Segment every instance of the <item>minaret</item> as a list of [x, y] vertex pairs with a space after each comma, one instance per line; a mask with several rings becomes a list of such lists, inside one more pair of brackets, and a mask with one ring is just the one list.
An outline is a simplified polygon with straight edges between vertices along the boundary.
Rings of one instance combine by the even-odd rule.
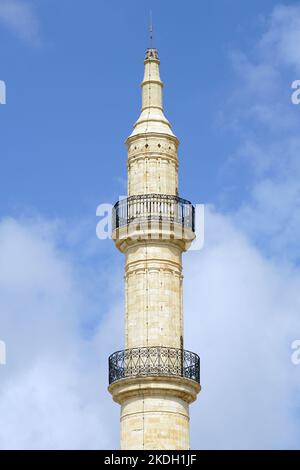
[[154, 47], [146, 51], [144, 77], [142, 84], [142, 109], [133, 131], [126, 141], [128, 149], [128, 197], [119, 201], [113, 208], [113, 238], [118, 249], [125, 254], [125, 290], [126, 294], [125, 317], [125, 349], [112, 354], [109, 359], [109, 390], [115, 401], [121, 405], [121, 448], [138, 450], [149, 449], [189, 449], [189, 404], [195, 400], [200, 388], [200, 361], [197, 354], [184, 350], [183, 337], [182, 253], [187, 250], [195, 237], [194, 228], [195, 211], [191, 203], [178, 197], [178, 159], [177, 152], [179, 142], [163, 112], [162, 94], [163, 84], [160, 77], [158, 52]]

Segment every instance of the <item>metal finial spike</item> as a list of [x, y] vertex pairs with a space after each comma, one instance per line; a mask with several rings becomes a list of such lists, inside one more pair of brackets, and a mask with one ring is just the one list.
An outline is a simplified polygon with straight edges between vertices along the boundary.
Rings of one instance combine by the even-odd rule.
[[152, 12], [150, 9], [150, 23], [149, 27], [150, 39], [150, 47], [153, 47], [153, 21]]

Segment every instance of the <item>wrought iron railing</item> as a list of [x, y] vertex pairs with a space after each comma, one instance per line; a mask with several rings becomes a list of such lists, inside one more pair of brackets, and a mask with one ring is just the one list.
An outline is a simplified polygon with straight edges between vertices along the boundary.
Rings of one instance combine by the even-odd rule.
[[114, 205], [112, 213], [112, 228], [113, 230], [127, 225], [131, 223], [136, 223], [147, 220], [150, 221], [155, 220], [179, 224], [184, 227], [192, 229], [193, 233], [195, 230], [195, 208], [190, 202], [177, 196], [158, 194], [146, 194], [133, 196], [121, 200]]
[[109, 384], [121, 379], [130, 377], [165, 376], [179, 376], [193, 380], [200, 384], [200, 359], [198, 355], [192, 352], [180, 349], [164, 347], [144, 347], [128, 349], [113, 353], [109, 358]]

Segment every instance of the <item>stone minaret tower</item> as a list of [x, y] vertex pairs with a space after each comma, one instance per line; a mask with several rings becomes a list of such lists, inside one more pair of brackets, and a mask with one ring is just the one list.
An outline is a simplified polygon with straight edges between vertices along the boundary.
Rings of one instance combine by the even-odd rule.
[[163, 112], [162, 94], [163, 84], [160, 78], [158, 53], [156, 49], [151, 48], [146, 51], [144, 78], [142, 84], [142, 108], [140, 116], [127, 140], [128, 154], [128, 197], [119, 201], [113, 208], [113, 237], [117, 247], [125, 256], [125, 287], [126, 295], [125, 318], [125, 349], [112, 354], [109, 359], [109, 390], [115, 401], [121, 405], [121, 449], [189, 449], [189, 404], [195, 400], [200, 388], [200, 361], [196, 354], [184, 350], [183, 335], [182, 253], [187, 250], [194, 238], [194, 208], [190, 202], [178, 197], [178, 161], [177, 152], [179, 142]]

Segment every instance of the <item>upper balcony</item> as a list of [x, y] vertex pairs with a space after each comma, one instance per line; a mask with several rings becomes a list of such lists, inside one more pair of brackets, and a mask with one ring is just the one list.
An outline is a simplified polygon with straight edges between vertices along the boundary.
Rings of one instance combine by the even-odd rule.
[[113, 210], [112, 229], [114, 230], [127, 225], [133, 222], [135, 223], [141, 221], [165, 221], [182, 225], [184, 227], [189, 227], [194, 233], [195, 229], [195, 210], [190, 201], [181, 198], [177, 196], [160, 194], [145, 194], [141, 195], [135, 195], [119, 201], [115, 204]]
[[177, 196], [161, 194], [144, 194], [142, 195], [135, 195], [119, 201], [114, 205], [112, 213], [112, 227], [113, 237], [121, 251], [125, 251], [123, 245], [127, 243], [129, 239], [172, 239], [181, 243], [182, 249], [186, 250], [195, 237], [195, 209], [191, 202]]

